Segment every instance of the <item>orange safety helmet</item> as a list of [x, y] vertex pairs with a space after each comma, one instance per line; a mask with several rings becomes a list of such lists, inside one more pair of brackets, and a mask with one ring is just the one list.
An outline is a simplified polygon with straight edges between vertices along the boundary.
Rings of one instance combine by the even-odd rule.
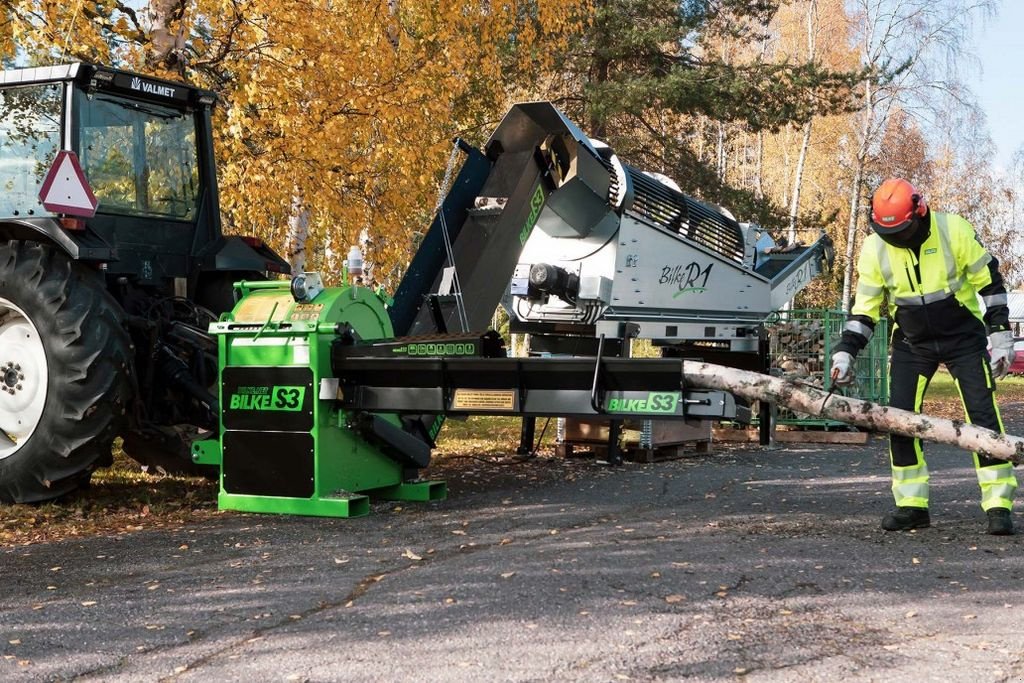
[[872, 198], [871, 218], [870, 223], [875, 232], [884, 237], [895, 236], [910, 227], [915, 216], [924, 217], [929, 210], [923, 197], [910, 182], [901, 178], [889, 178], [882, 183], [875, 192]]

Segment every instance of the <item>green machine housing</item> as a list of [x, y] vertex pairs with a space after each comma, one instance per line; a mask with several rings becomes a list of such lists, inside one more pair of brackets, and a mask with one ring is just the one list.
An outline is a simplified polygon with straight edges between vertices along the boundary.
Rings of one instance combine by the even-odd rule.
[[241, 297], [234, 309], [209, 327], [218, 342], [221, 419], [220, 437], [193, 443], [193, 461], [220, 467], [219, 508], [253, 512], [345, 517], [369, 513], [369, 495], [383, 499], [429, 501], [446, 497], [446, 484], [438, 481], [412, 481], [430, 451], [423, 442], [405, 443], [398, 418], [392, 415], [369, 415], [370, 424], [358, 428], [337, 401], [338, 383], [332, 378], [330, 348], [341, 329], [357, 329], [361, 340], [392, 339], [392, 325], [383, 301], [372, 289], [357, 286], [323, 289], [308, 301], [297, 300], [291, 292], [292, 281], [238, 282]]

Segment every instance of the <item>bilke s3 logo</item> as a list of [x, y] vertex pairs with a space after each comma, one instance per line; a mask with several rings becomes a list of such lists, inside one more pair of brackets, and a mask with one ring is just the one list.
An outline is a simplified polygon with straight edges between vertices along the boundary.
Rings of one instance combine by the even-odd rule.
[[229, 407], [235, 410], [266, 411], [299, 411], [303, 405], [306, 386], [239, 386], [230, 398]]
[[612, 413], [631, 413], [646, 414], [650, 413], [669, 414], [676, 413], [680, 398], [680, 392], [650, 392], [644, 397], [610, 397], [607, 402], [606, 411]]

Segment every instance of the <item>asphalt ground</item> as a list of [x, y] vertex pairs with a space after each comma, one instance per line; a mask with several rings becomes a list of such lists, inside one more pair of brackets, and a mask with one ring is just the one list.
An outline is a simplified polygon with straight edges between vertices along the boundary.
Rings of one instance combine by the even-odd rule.
[[[610, 468], [587, 459], [542, 457], [523, 463], [442, 462], [426, 473], [449, 478], [450, 497], [438, 503], [375, 503], [370, 517], [346, 520], [226, 513], [190, 526], [0, 549], [0, 680], [207, 681], [966, 681], [1024, 681], [1024, 536], [988, 537], [970, 454], [947, 446], [927, 445], [932, 481], [932, 528], [906, 533], [884, 533], [878, 523], [891, 504], [885, 441], [874, 437], [865, 446], [787, 444], [773, 448], [717, 445], [711, 455]], [[1024, 434], [1024, 404], [1003, 406], [1009, 432]]]

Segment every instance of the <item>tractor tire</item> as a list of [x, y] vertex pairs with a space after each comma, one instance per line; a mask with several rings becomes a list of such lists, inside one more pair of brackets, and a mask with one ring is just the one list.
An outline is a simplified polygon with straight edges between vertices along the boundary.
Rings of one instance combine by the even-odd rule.
[[130, 338], [122, 323], [123, 311], [106, 290], [100, 275], [53, 248], [33, 242], [11, 241], [0, 244], [0, 455], [0, 503], [33, 503], [55, 499], [87, 484], [95, 468], [112, 463], [111, 446], [123, 424], [132, 396], [132, 350]]

